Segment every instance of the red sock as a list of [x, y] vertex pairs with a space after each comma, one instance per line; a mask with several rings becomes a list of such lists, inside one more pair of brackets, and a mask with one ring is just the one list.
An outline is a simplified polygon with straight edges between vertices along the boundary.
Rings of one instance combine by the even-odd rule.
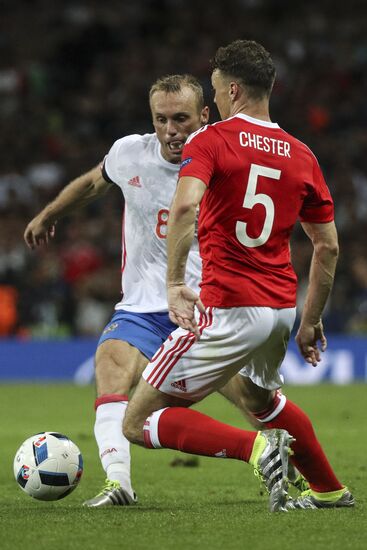
[[[278, 415], [273, 419], [264, 423], [267, 428], [279, 428], [286, 429], [292, 436], [296, 438], [296, 442], [292, 444], [292, 449], [295, 453], [292, 457], [292, 461], [298, 469], [306, 478], [309, 481], [311, 489], [317, 492], [329, 492], [339, 490], [342, 486], [336, 477], [316, 437], [311, 421], [305, 413], [291, 401], [287, 400], [284, 407]], [[266, 410], [254, 415], [259, 418], [266, 416]]]
[[[213, 457], [238, 459], [248, 462], [251, 455], [257, 432], [246, 431], [222, 423], [197, 411], [179, 407], [171, 407], [164, 410], [161, 414], [158, 421], [158, 434], [159, 442], [162, 447], [174, 449], [188, 453]], [[152, 447], [149, 437], [149, 433], [145, 430], [145, 442], [147, 447]]]

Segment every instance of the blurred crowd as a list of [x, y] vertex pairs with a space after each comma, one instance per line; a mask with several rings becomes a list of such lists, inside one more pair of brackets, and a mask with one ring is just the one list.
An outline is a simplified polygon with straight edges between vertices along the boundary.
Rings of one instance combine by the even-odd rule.
[[[98, 164], [116, 139], [126, 134], [152, 132], [147, 90], [155, 79], [163, 74], [189, 72], [198, 77], [204, 87], [207, 102], [212, 106], [209, 61], [218, 47], [238, 38], [254, 39], [264, 44], [272, 54], [277, 66], [277, 80], [271, 104], [272, 119], [310, 146], [318, 158], [336, 203], [336, 220], [340, 237], [341, 253], [334, 291], [327, 310], [326, 321], [328, 332], [367, 334], [367, 101], [367, 35], [365, 31], [365, 2], [352, 0], [347, 3], [328, 0], [235, 0], [215, 3], [198, 0], [137, 0], [133, 2], [85, 0], [14, 0], [3, 2], [0, 24], [0, 148], [0, 337], [51, 338], [99, 335], [120, 296], [120, 246], [122, 197], [117, 187], [109, 195], [75, 215], [58, 223], [54, 243], [31, 253], [23, 243], [23, 233], [28, 221], [74, 177]], [[292, 242], [292, 256], [300, 282], [299, 303], [301, 307], [308, 276], [310, 245], [298, 226]], [[214, 106], [211, 121], [219, 119]]]

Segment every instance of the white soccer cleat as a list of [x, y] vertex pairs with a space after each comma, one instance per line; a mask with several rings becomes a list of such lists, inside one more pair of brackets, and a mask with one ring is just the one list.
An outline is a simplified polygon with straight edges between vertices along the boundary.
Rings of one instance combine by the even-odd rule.
[[259, 456], [255, 458], [254, 465], [254, 473], [264, 484], [269, 494], [269, 507], [271, 512], [280, 511], [287, 511], [286, 505], [288, 494], [288, 459], [290, 451], [290, 446], [294, 439], [286, 430], [273, 429], [259, 432], [258, 438], [263, 437], [265, 440], [265, 447], [261, 445], [262, 449], [259, 453]]
[[304, 509], [302, 510], [311, 509], [317, 509], [349, 507], [354, 507], [355, 503], [353, 496], [346, 486], [342, 490], [329, 493], [315, 493], [311, 490], [307, 490], [299, 497], [295, 499], [289, 499], [286, 504], [286, 509], [289, 510]]
[[121, 486], [119, 482], [106, 479], [105, 485], [100, 493], [93, 498], [84, 502], [83, 506], [92, 508], [97, 507], [106, 507], [115, 505], [120, 506], [128, 506], [136, 504], [137, 500], [137, 497], [135, 493], [132, 495], [123, 488]]

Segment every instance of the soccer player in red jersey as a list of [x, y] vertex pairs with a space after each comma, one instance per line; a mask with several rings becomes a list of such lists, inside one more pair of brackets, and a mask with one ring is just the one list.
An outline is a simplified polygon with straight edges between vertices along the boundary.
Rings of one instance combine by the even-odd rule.
[[[310, 490], [297, 499], [278, 502], [275, 509], [314, 508], [354, 506], [353, 496], [337, 479], [316, 437], [310, 421], [305, 413], [278, 391], [283, 381], [279, 372], [295, 317], [296, 279], [290, 260], [289, 238], [298, 218], [314, 247], [308, 291], [296, 340], [304, 359], [315, 367], [320, 360], [319, 341], [323, 351], [327, 346], [320, 318], [332, 286], [338, 254], [337, 234], [333, 219], [333, 202], [316, 159], [307, 147], [270, 120], [269, 100], [275, 76], [274, 64], [268, 52], [254, 41], [238, 40], [218, 50], [214, 58], [212, 80], [216, 102], [222, 121], [202, 128], [190, 136], [183, 151], [180, 178], [170, 213], [168, 229], [168, 297], [170, 318], [181, 327], [173, 332], [147, 366], [125, 417], [124, 430], [129, 440], [151, 447], [168, 447], [192, 453], [249, 460], [252, 445], [249, 433], [232, 428], [186, 408], [222, 386], [240, 371], [232, 383], [247, 399], [247, 405], [257, 419], [268, 428], [283, 428], [296, 438], [293, 462], [310, 483]], [[187, 256], [194, 234], [196, 209], [200, 206], [198, 235], [203, 267], [200, 297], [185, 285], [185, 269]]]
[[[123, 265], [122, 276], [123, 292], [114, 314], [100, 338], [95, 359], [95, 368], [97, 397], [95, 402], [96, 414], [94, 432], [102, 465], [106, 473], [106, 484], [96, 496], [84, 502], [84, 506], [96, 508], [131, 505], [137, 501], [130, 479], [130, 444], [122, 434], [121, 427], [127, 406], [129, 393], [138, 381], [148, 362], [175, 327], [168, 317], [166, 286], [166, 233], [168, 212], [176, 187], [183, 146], [188, 136], [208, 121], [208, 109], [204, 104], [203, 91], [198, 81], [190, 75], [167, 75], [153, 83], [149, 95], [155, 133], [141, 135], [133, 134], [117, 140], [105, 158], [102, 166], [98, 166], [73, 181], [27, 225], [24, 236], [27, 245], [32, 249], [47, 244], [55, 235], [55, 221], [77, 210], [90, 201], [102, 196], [116, 184], [123, 192]], [[201, 265], [197, 242], [192, 247], [187, 267], [191, 287], [196, 288], [200, 279]], [[219, 389], [231, 401], [236, 400], [237, 387]], [[246, 415], [246, 406], [241, 398], [238, 404]]]

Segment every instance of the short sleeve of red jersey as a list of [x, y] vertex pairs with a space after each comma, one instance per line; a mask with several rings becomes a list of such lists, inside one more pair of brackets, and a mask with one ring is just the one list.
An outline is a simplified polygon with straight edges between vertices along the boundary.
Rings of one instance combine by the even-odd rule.
[[207, 186], [209, 185], [214, 169], [214, 145], [211, 136], [212, 134], [210, 128], [212, 127], [204, 127], [196, 133], [190, 136], [184, 147], [183, 151], [179, 177], [189, 176], [198, 178]]
[[325, 181], [321, 170], [316, 158], [312, 156], [313, 165], [312, 176], [312, 181], [308, 182], [307, 181], [308, 193], [304, 200], [300, 215], [301, 222], [318, 223], [327, 223], [334, 220], [334, 206], [332, 197]]

